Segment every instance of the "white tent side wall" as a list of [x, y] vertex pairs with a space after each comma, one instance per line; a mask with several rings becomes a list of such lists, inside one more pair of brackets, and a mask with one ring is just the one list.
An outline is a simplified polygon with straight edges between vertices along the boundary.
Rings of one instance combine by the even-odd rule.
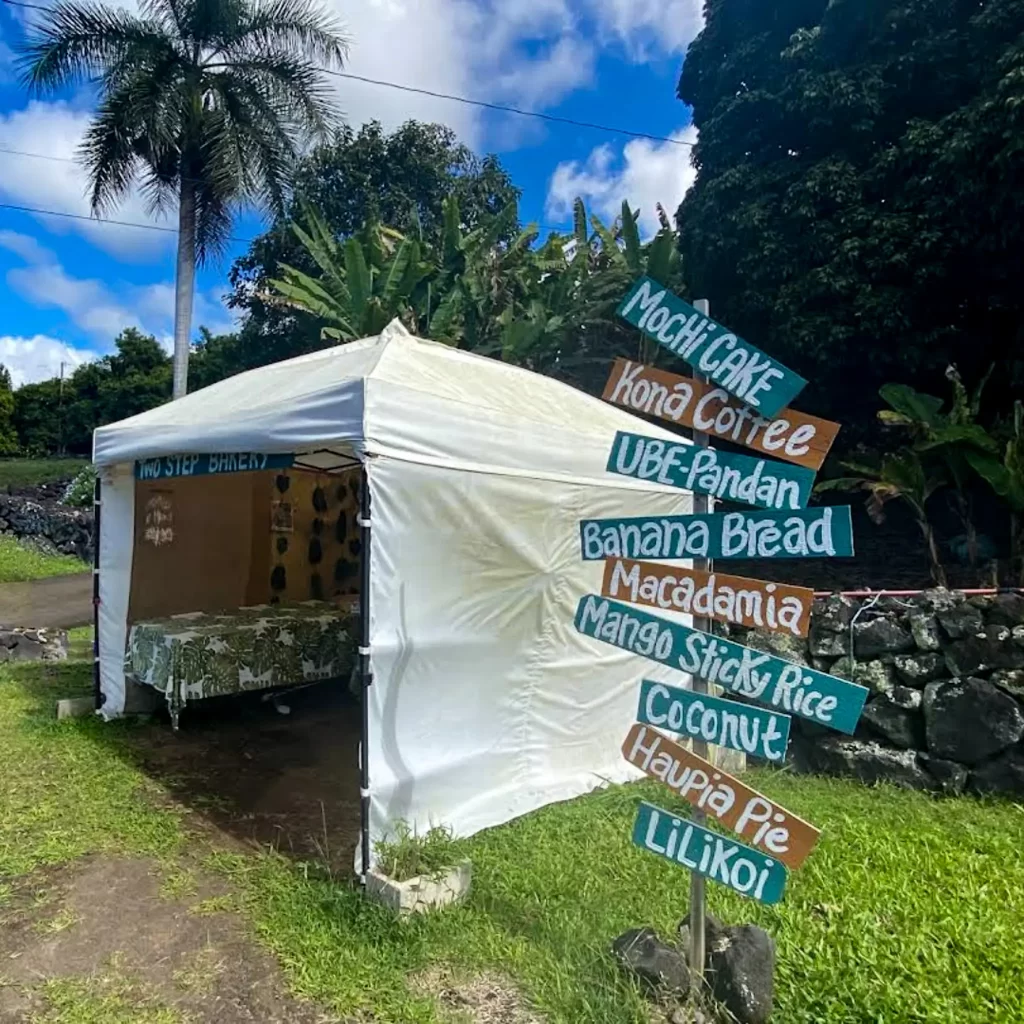
[[579, 537], [580, 518], [680, 514], [691, 512], [691, 495], [593, 484], [496, 474], [376, 457], [369, 464], [372, 527], [370, 612], [373, 685], [370, 690], [369, 765], [372, 840], [378, 839], [399, 819], [421, 831], [441, 823], [466, 836], [552, 802], [578, 796], [605, 781], [635, 777], [618, 750], [635, 714], [639, 679], [682, 676], [577, 633], [572, 620], [581, 595], [600, 591], [603, 562], [582, 562]]
[[125, 711], [125, 694], [124, 655], [127, 639], [127, 623], [133, 555], [135, 486], [132, 464], [103, 467], [100, 473], [99, 589], [98, 644], [100, 687], [105, 699], [100, 709], [101, 715], [107, 719], [118, 717]]

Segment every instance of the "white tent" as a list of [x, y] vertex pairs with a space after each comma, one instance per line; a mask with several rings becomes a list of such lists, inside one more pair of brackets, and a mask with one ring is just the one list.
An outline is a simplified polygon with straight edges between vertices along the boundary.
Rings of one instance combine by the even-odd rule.
[[581, 561], [578, 523], [583, 518], [688, 513], [690, 494], [609, 474], [605, 467], [616, 430], [681, 439], [553, 379], [410, 336], [396, 320], [380, 335], [247, 372], [168, 404], [95, 431], [94, 454], [102, 486], [99, 550], [99, 684], [104, 718], [125, 712], [124, 658], [133, 554], [135, 461], [175, 455], [232, 452], [293, 453], [313, 462], [327, 449], [362, 462], [371, 502], [368, 610], [370, 686], [363, 740], [367, 757], [369, 832], [375, 839], [399, 818], [420, 829], [442, 822], [464, 835], [501, 823], [545, 804], [579, 795], [604, 781], [634, 777], [618, 749], [633, 719], [640, 677], [665, 678], [666, 670], [576, 633], [572, 619], [580, 596], [600, 590], [602, 563]]

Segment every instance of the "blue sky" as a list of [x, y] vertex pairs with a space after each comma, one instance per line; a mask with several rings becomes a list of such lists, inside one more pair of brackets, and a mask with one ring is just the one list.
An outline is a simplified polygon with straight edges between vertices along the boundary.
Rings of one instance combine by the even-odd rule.
[[[685, 48], [701, 27], [701, 0], [324, 0], [353, 40], [347, 70], [357, 74], [692, 142], [689, 112], [674, 96]], [[174, 233], [47, 217], [0, 207], [0, 361], [9, 367], [16, 384], [42, 379], [108, 351], [119, 329], [134, 324], [169, 344], [173, 320]], [[377, 118], [390, 128], [409, 118], [447, 123], [477, 152], [497, 152], [523, 192], [521, 218], [552, 227], [568, 226], [573, 196], [582, 195], [592, 211], [610, 220], [627, 197], [641, 212], [641, 226], [653, 230], [657, 201], [673, 211], [692, 179], [688, 148], [508, 115], [362, 83], [338, 80], [338, 103], [351, 124]], [[16, 82], [11, 51], [37, 13], [0, 5], [0, 148], [39, 154], [46, 159], [0, 153], [0, 203], [87, 214], [82, 173], [71, 159], [91, 113], [92, 95], [87, 89], [56, 98], [30, 99]], [[223, 262], [200, 270], [197, 280], [195, 322], [216, 330], [232, 329], [232, 316], [222, 303], [232, 258], [246, 249], [237, 241]], [[156, 224], [134, 194], [114, 218]], [[252, 238], [262, 227], [256, 214], [242, 213], [234, 231], [239, 239]], [[130, 8], [135, 0], [112, 0]]]

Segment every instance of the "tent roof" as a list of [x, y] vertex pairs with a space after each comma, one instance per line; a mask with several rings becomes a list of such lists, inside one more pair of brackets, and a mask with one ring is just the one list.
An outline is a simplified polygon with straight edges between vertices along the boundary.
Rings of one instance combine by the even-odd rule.
[[[230, 452], [297, 453], [326, 448], [390, 456], [424, 463], [556, 477], [600, 478], [604, 484], [619, 483], [605, 472], [605, 464], [615, 432], [621, 429], [680, 442], [682, 438], [556, 380], [501, 362], [411, 336], [396, 319], [379, 335], [245, 372], [146, 412], [94, 431], [94, 460], [99, 466], [185, 453]], [[638, 485], [619, 477], [623, 486]]]

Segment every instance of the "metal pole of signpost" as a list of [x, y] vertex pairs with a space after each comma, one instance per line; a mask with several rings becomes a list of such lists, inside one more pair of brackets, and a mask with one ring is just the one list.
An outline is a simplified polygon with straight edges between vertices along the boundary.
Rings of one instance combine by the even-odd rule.
[[[705, 898], [705, 877], [694, 871], [691, 875], [689, 924], [691, 975], [698, 993], [703, 992], [704, 968], [706, 953], [705, 928], [706, 903]], [[693, 514], [709, 513], [713, 506], [712, 499], [705, 495], [693, 494]], [[693, 753], [713, 762], [713, 755], [705, 741], [693, 739]], [[693, 619], [694, 627], [705, 632], [712, 632], [711, 619], [702, 617]], [[695, 693], [708, 693], [708, 684], [702, 679], [693, 675], [692, 688]], [[701, 447], [709, 447], [708, 434], [694, 430], [692, 436], [694, 443]], [[694, 569], [709, 572], [713, 569], [711, 559], [693, 559]], [[709, 304], [707, 299], [694, 300], [694, 308], [705, 317], [709, 315]], [[694, 823], [703, 826], [706, 820], [706, 814], [702, 809], [694, 808], [691, 816]], [[699, 381], [706, 381], [704, 375], [695, 372], [695, 378]]]

